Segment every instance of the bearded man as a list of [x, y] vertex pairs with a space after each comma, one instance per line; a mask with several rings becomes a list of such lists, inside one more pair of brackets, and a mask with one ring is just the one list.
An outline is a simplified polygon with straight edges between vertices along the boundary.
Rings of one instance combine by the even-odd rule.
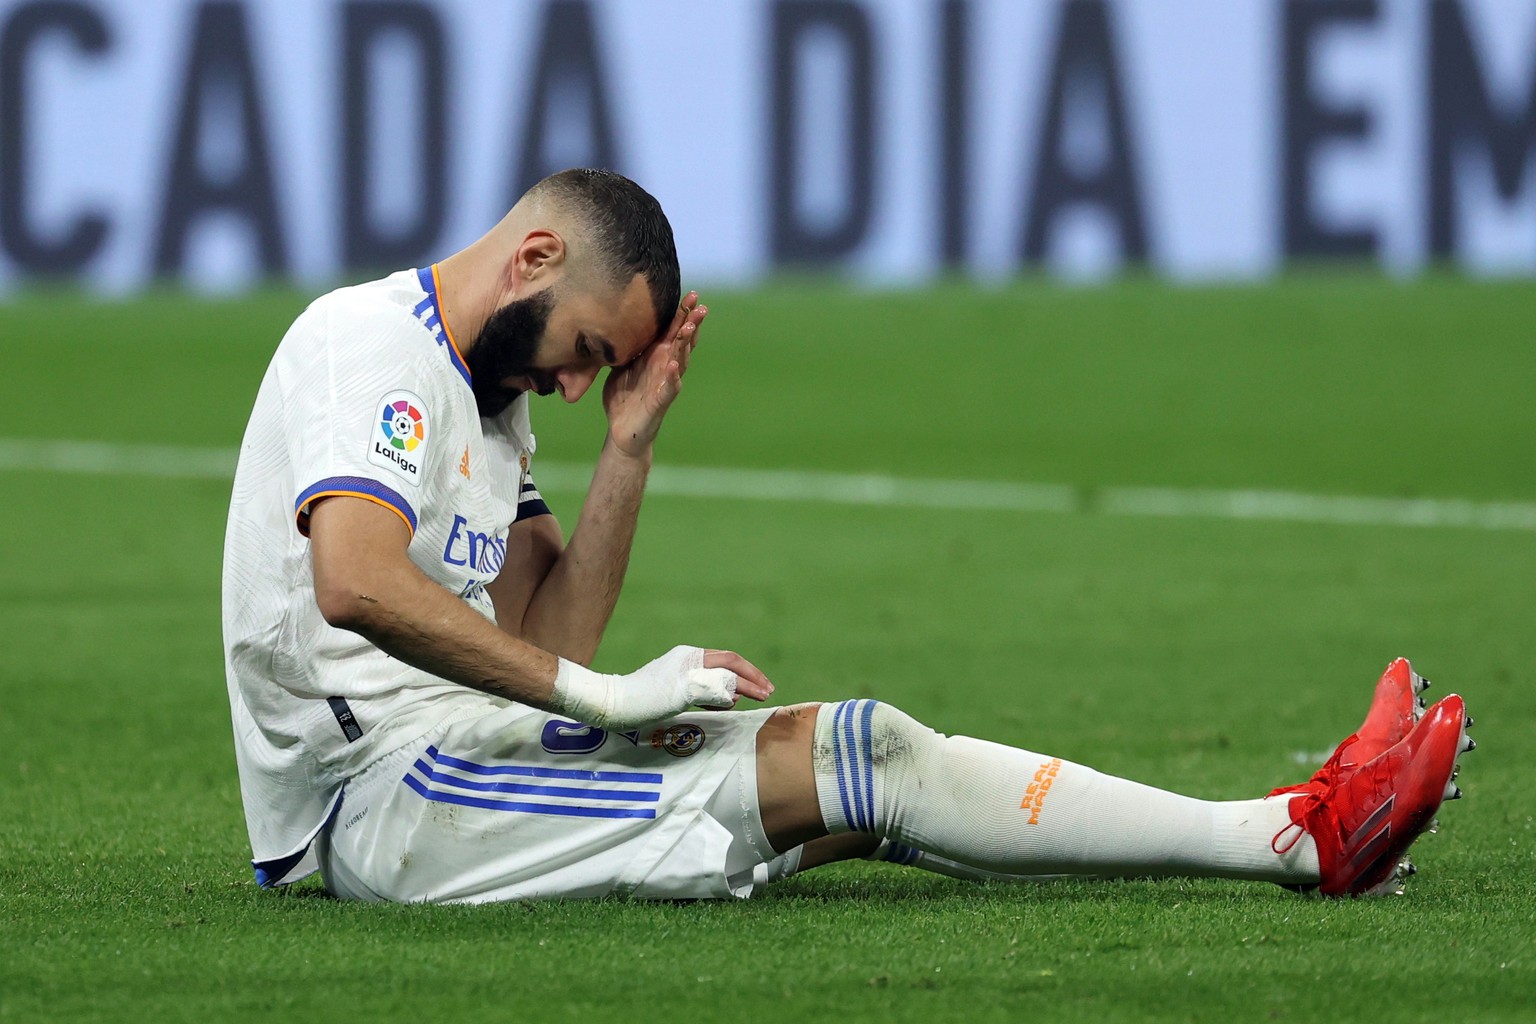
[[[1469, 722], [1455, 694], [1422, 713], [1419, 677], [1401, 660], [1381, 677], [1367, 722], [1310, 781], [1252, 801], [1208, 802], [1153, 789], [1045, 755], [935, 732], [876, 700], [727, 712], [741, 696], [764, 701], [774, 689], [762, 672], [735, 652], [680, 646], [626, 677], [593, 672], [589, 666], [621, 590], [657, 433], [686, 373], [707, 309], [681, 290], [672, 230], [657, 201], [624, 176], [576, 169], [541, 180], [485, 237], [438, 264], [333, 292], [313, 302], [282, 339], [262, 383], [240, 452], [225, 543], [224, 647], [239, 773], [257, 881], [283, 885], [319, 869], [331, 893], [356, 899], [460, 902], [618, 894], [662, 898], [746, 896], [764, 882], [838, 859], [866, 855], [978, 880], [1051, 876], [1200, 875], [1258, 879], [1340, 895], [1394, 891], [1407, 870], [1404, 852], [1448, 795]], [[601, 393], [609, 430], [569, 544], [533, 482], [529, 393], [579, 400], [608, 369]]]

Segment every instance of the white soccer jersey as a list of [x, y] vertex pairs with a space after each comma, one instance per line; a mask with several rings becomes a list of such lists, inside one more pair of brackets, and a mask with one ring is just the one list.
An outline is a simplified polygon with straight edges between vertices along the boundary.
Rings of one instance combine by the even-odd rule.
[[331, 627], [321, 616], [315, 598], [307, 532], [308, 508], [321, 497], [345, 495], [373, 501], [395, 512], [412, 532], [408, 556], [426, 575], [494, 621], [494, 610], [485, 589], [504, 562], [509, 525], [548, 511], [527, 473], [534, 446], [525, 394], [494, 419], [480, 420], [464, 359], [439, 314], [435, 266], [332, 292], [311, 304], [285, 334], [262, 382], [241, 448], [227, 531], [222, 578], [225, 661], [241, 787], [257, 878], [264, 885], [296, 880], [315, 868], [308, 846], [333, 811], [344, 778], [445, 721], [508, 703], [397, 662], [356, 634]]

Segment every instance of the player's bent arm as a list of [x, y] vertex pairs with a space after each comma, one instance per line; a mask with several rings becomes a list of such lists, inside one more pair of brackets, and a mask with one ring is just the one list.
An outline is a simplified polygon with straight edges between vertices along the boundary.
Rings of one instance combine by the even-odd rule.
[[324, 499], [311, 507], [310, 544], [316, 599], [320, 612], [330, 625], [357, 633], [392, 656], [438, 676], [512, 700], [552, 710], [557, 657], [503, 633], [458, 598], [425, 576], [408, 558], [409, 530], [395, 512], [367, 500], [342, 496]]
[[508, 633], [558, 655], [581, 661], [556, 645], [537, 641], [524, 635], [524, 619], [534, 595], [564, 550], [563, 534], [555, 515], [540, 515], [514, 522], [508, 530], [506, 555], [500, 572], [485, 588], [494, 605], [498, 625]]
[[[548, 538], [558, 553], [524, 602], [520, 591], [513, 594], [506, 617], [497, 616], [509, 631], [582, 664], [590, 663], [613, 611], [626, 573], [645, 485], [651, 466], [653, 441], [669, 406], [676, 397], [707, 309], [698, 303], [697, 292], [688, 293], [668, 330], [625, 366], [612, 369], [603, 385], [603, 405], [610, 427], [569, 546], [560, 549], [558, 535]], [[519, 627], [512, 609], [523, 608]]]
[[580, 664], [590, 664], [616, 604], [625, 576], [651, 460], [649, 447], [639, 456], [624, 454], [610, 439], [605, 443], [569, 545], [562, 549], [529, 597], [518, 636]]
[[597, 674], [507, 634], [419, 570], [408, 558], [409, 530], [393, 511], [363, 499], [338, 496], [325, 499], [311, 506], [310, 525], [311, 558], [317, 604], [328, 624], [357, 633], [390, 655], [440, 677], [511, 700], [604, 727], [626, 727], [674, 715], [695, 704], [712, 707], [732, 707], [739, 693], [762, 701], [773, 691], [763, 674], [738, 654], [679, 647], [627, 677]]

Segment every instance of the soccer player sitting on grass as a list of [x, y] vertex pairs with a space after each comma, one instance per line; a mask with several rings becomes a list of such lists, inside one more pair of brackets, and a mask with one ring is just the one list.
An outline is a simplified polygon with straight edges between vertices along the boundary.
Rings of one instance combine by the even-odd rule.
[[[287, 331], [264, 377], [241, 449], [227, 532], [223, 584], [225, 654], [240, 780], [258, 882], [276, 886], [318, 870], [338, 897], [408, 901], [477, 901], [618, 894], [660, 898], [747, 896], [761, 883], [842, 858], [875, 857], [967, 878], [1209, 876], [1264, 880], [1338, 896], [1395, 891], [1408, 870], [1405, 851], [1449, 796], [1470, 720], [1455, 694], [1422, 713], [1418, 677], [1400, 660], [1381, 677], [1367, 722], [1310, 781], [1259, 800], [1209, 803], [1158, 790], [1042, 754], [932, 731], [891, 706], [869, 700], [742, 711], [710, 710], [771, 696], [771, 682], [740, 654], [681, 646], [625, 677], [587, 669], [620, 593], [657, 431], [681, 388], [707, 309], [681, 290], [671, 228], [655, 199], [616, 173], [575, 169], [542, 180], [485, 237], [436, 265], [323, 295]], [[609, 430], [569, 544], [533, 482], [529, 392], [578, 401], [608, 369], [600, 393]]]

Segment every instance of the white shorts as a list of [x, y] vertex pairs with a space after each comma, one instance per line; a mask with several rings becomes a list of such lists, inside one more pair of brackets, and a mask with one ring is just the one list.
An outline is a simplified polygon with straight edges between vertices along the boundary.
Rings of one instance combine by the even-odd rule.
[[338, 810], [314, 844], [328, 891], [343, 898], [405, 902], [479, 902], [547, 898], [588, 898], [616, 895], [663, 899], [746, 897], [757, 885], [792, 872], [800, 851], [778, 857], [763, 835], [756, 786], [755, 736], [773, 709], [689, 713], [631, 732], [612, 734], [514, 705], [451, 721], [377, 761], [346, 784]]

